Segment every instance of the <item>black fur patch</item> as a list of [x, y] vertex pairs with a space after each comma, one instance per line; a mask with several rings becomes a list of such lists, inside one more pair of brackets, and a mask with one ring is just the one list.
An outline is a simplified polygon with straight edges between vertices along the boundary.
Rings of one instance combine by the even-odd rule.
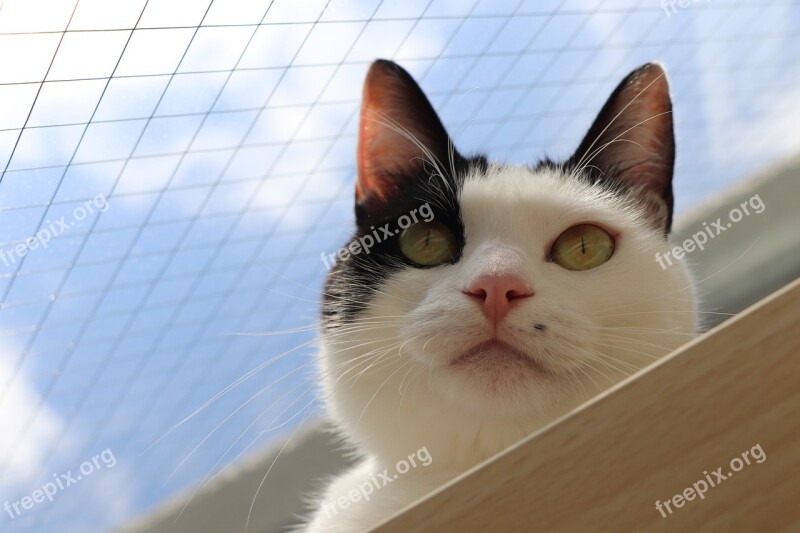
[[[458, 199], [466, 176], [471, 173], [485, 174], [488, 167], [487, 159], [481, 155], [469, 158], [457, 155], [454, 162], [455, 176], [445, 176], [447, 184], [431, 182], [432, 178], [421, 168], [416, 176], [404, 176], [405, 188], [403, 194], [379, 205], [371, 205], [367, 211], [362, 205], [356, 204], [356, 232], [344, 247], [367, 235], [381, 234], [379, 228], [388, 224], [391, 231], [399, 229], [398, 219], [427, 203], [433, 212], [433, 219], [447, 226], [457, 239], [457, 261], [464, 247], [464, 230]], [[363, 252], [349, 256], [345, 261], [337, 261], [327, 276], [322, 308], [322, 321], [324, 329], [329, 330], [352, 321], [368, 304], [377, 290], [392, 273], [404, 268], [437, 268], [416, 266], [400, 252], [397, 234], [375, 244], [368, 253]]]

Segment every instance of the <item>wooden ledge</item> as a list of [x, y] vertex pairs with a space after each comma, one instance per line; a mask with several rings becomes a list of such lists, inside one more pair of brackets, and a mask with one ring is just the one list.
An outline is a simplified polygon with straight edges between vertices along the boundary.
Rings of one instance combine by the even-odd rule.
[[[800, 279], [787, 286], [573, 412], [445, 486], [375, 529], [381, 533], [451, 531], [800, 531]], [[715, 483], [700, 500], [697, 495], [664, 515], [655, 508], [706, 478], [705, 471]], [[721, 482], [713, 473], [719, 466], [723, 475], [731, 471], [731, 460], [759, 444], [767, 459], [753, 462]]]

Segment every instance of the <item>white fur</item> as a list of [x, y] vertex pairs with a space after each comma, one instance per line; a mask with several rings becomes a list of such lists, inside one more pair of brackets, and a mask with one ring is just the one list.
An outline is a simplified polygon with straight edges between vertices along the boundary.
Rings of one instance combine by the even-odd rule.
[[[397, 461], [425, 446], [433, 459], [429, 467], [417, 468], [376, 492], [372, 500], [356, 502], [334, 516], [317, 510], [307, 531], [360, 532], [382, 521], [447, 480], [495, 454], [690, 339], [697, 329], [694, 288], [688, 271], [681, 263], [664, 270], [655, 262], [655, 252], [665, 253], [670, 247], [661, 234], [644, 221], [645, 211], [632, 199], [622, 199], [599, 188], [550, 170], [534, 172], [528, 169], [493, 165], [486, 176], [468, 176], [460, 196], [461, 215], [465, 226], [466, 245], [460, 262], [431, 269], [407, 268], [389, 278], [359, 318], [364, 328], [325, 338], [319, 359], [330, 419], [365, 458], [358, 466], [331, 482], [322, 500], [334, 501], [386, 467], [392, 472]], [[523, 350], [549, 373], [539, 380], [504, 368], [477, 372], [448, 366], [457, 355], [489, 337], [489, 326], [475, 301], [461, 292], [478, 273], [509, 272], [523, 277], [536, 294], [514, 306], [498, 332]], [[572, 272], [546, 260], [551, 243], [568, 227], [585, 222], [597, 224], [616, 236], [616, 251], [608, 262], [590, 271]], [[545, 332], [533, 329], [535, 322], [547, 325]], [[381, 355], [368, 360], [365, 354]]]

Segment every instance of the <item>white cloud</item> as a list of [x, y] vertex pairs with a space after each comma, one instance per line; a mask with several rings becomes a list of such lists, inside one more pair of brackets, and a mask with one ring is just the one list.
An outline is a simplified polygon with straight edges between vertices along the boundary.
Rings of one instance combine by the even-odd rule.
[[[64, 429], [64, 421], [43, 402], [39, 393], [24, 375], [18, 374], [7, 391], [4, 387], [12, 380], [14, 368], [9, 358], [0, 359], [0, 381], [5, 391], [5, 398], [0, 407], [0, 456], [4, 459], [6, 471], [0, 480], [0, 488], [4, 493], [32, 483], [36, 475], [40, 473], [50, 443], [61, 435]], [[0, 350], [4, 354], [19, 354], [19, 350], [9, 349], [5, 345]], [[38, 409], [35, 423], [31, 423]]]
[[[0, 360], [0, 385], [5, 391], [5, 398], [0, 407], [0, 452], [5, 470], [0, 478], [0, 505], [6, 501], [15, 502], [51, 480], [51, 474], [64, 474], [70, 469], [76, 476], [82, 462], [89, 460], [103, 450], [86, 450], [86, 445], [79, 436], [86, 434], [78, 424], [72, 424], [68, 430], [64, 419], [42, 399], [41, 395], [27, 376], [20, 372], [6, 391], [14, 372], [13, 363], [7, 358]], [[41, 502], [25, 512], [30, 517], [38, 514], [62, 517], [69, 516], [71, 520], [59, 527], [65, 531], [85, 531], [90, 523], [92, 529], [107, 527], [119, 523], [136, 511], [135, 501], [137, 485], [132, 466], [124, 464], [124, 458], [116, 457], [117, 463], [110, 469], [108, 464], [71, 486], [65, 488], [56, 494], [53, 502]], [[4, 342], [0, 347], [1, 354], [18, 354], [19, 350], [13, 348]], [[82, 509], [79, 517], [69, 510]], [[50, 447], [58, 440], [58, 447], [53, 451]], [[0, 519], [0, 524], [8, 519], [4, 514]], [[52, 472], [53, 464], [59, 470]]]

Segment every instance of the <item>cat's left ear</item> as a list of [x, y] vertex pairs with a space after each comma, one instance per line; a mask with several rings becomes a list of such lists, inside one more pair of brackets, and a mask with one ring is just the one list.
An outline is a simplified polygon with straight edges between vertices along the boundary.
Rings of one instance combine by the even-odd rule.
[[671, 101], [666, 73], [660, 65], [651, 62], [639, 68], [626, 77], [614, 91], [600, 112], [570, 162], [576, 168], [586, 167], [584, 174], [594, 181], [620, 185], [633, 192], [642, 203], [649, 218], [653, 225], [668, 234], [671, 228], [674, 201], [672, 187], [675, 152]]
[[430, 176], [433, 171], [446, 179], [452, 157], [456, 159], [460, 158], [438, 116], [419, 86], [407, 72], [393, 61], [377, 60], [370, 67], [364, 85], [360, 119], [357, 160], [358, 168], [358, 179], [356, 187], [356, 212], [364, 214], [374, 209], [379, 209], [407, 189], [411, 182], [421, 176]]

